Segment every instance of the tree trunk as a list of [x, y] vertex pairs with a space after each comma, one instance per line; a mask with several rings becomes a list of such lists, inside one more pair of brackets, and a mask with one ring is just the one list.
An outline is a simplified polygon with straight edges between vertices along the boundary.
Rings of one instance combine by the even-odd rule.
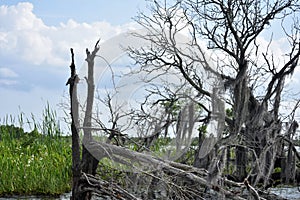
[[72, 186], [72, 194], [71, 199], [74, 200], [81, 199], [78, 194], [80, 175], [81, 177], [80, 158], [80, 143], [78, 131], [78, 124], [79, 126], [78, 117], [78, 105], [77, 92], [77, 88], [78, 78], [76, 72], [74, 60], [74, 55], [72, 47], [71, 50], [72, 62], [70, 67], [71, 69], [71, 76], [68, 81], [66, 85], [70, 84], [69, 89], [71, 108], [71, 112], [70, 112], [72, 120], [71, 124], [72, 138], [72, 171], [73, 175]]
[[[296, 156], [294, 151], [293, 150], [294, 147], [292, 143], [289, 143], [288, 148], [288, 152], [285, 165], [286, 166], [284, 169], [284, 179], [286, 184], [291, 184], [295, 183], [296, 173]], [[288, 140], [291, 141], [296, 132], [296, 130], [298, 127], [299, 126], [297, 122], [295, 121], [294, 120], [291, 124], [287, 133]]]
[[287, 161], [285, 165], [286, 167], [284, 171], [285, 171], [285, 183], [288, 184], [294, 184], [295, 182], [296, 166], [294, 152], [292, 150], [292, 145], [290, 144], [289, 146], [288, 153], [286, 161]]
[[[242, 139], [240, 141], [242, 144], [245, 136], [245, 131], [244, 129], [246, 125], [247, 118], [249, 114], [249, 110], [248, 108], [250, 100], [250, 90], [248, 87], [247, 75], [247, 71], [248, 65], [246, 60], [243, 60], [239, 65], [239, 71], [237, 75], [235, 80], [234, 95], [234, 105], [233, 109], [234, 113], [234, 134], [239, 136]], [[241, 146], [237, 146], [236, 149], [236, 172], [235, 176], [240, 180], [238, 181], [243, 181], [246, 176], [247, 176], [246, 172], [247, 156], [246, 154], [247, 152], [245, 148]]]
[[242, 182], [246, 177], [247, 175], [246, 169], [247, 163], [247, 153], [246, 148], [245, 148], [241, 146], [237, 146], [236, 149], [236, 171], [235, 175], [238, 181]]
[[201, 168], [208, 169], [211, 159], [213, 158], [214, 152], [212, 151], [206, 155], [205, 156], [201, 155], [201, 151], [200, 151], [203, 144], [203, 142], [205, 138], [204, 134], [200, 129], [199, 131], [199, 136], [198, 141], [199, 139], [198, 147], [195, 153], [193, 166], [199, 168]]
[[96, 173], [96, 169], [98, 164], [98, 160], [93, 157], [88, 150], [85, 145], [87, 143], [91, 141], [92, 141], [92, 132], [91, 134], [92, 128], [91, 130], [92, 124], [92, 114], [94, 98], [95, 85], [94, 82], [94, 60], [95, 54], [90, 54], [87, 49], [87, 57], [86, 61], [88, 62], [88, 76], [86, 80], [87, 84], [87, 102], [86, 107], [85, 116], [83, 124], [84, 130], [82, 157], [82, 171], [89, 174], [95, 175]]
[[[88, 77], [86, 78], [87, 86], [87, 101], [84, 121], [83, 124], [83, 128], [84, 132], [82, 148], [82, 172], [89, 174], [95, 175], [99, 161], [93, 156], [86, 146], [92, 141], [92, 132], [91, 134], [92, 128], [91, 130], [92, 124], [92, 114], [94, 98], [95, 87], [94, 80], [94, 61], [96, 54], [100, 48], [98, 47], [99, 40], [98, 40], [92, 53], [90, 53], [87, 48], [86, 51], [87, 56], [86, 60], [88, 63]], [[91, 199], [91, 192], [87, 192], [83, 194], [85, 200], [86, 199]]]

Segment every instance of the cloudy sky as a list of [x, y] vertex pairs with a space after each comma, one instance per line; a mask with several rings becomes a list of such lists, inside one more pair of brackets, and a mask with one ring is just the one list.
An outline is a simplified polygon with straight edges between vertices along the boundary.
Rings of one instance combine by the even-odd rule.
[[[0, 103], [0, 119], [3, 120], [5, 116], [10, 115], [17, 116], [20, 112], [24, 112], [29, 119], [32, 113], [37, 119], [41, 119], [41, 113], [48, 101], [52, 109], [60, 110], [57, 105], [64, 100], [68, 89], [65, 84], [69, 76], [70, 55], [69, 48], [72, 47], [75, 51], [75, 59], [78, 70], [84, 65], [85, 52], [85, 48], [92, 49], [96, 41], [101, 37], [101, 41], [105, 41], [120, 33], [137, 28], [137, 26], [132, 18], [136, 16], [138, 11], [147, 12], [146, 6], [146, 2], [142, 0], [115, 0], [111, 1], [103, 0], [91, 0], [87, 1], [73, 0], [32, 0], [28, 1], [6, 0], [0, 0], [0, 92], [1, 96]], [[286, 41], [282, 40], [277, 37], [273, 47], [278, 54], [282, 54], [281, 49]], [[299, 70], [297, 70], [294, 81], [298, 84]], [[268, 46], [268, 41], [261, 37], [261, 42]]]
[[57, 104], [61, 102], [68, 88], [64, 85], [69, 76], [70, 55], [69, 48], [73, 47], [75, 51], [76, 63], [78, 70], [84, 64], [85, 52], [85, 48], [92, 49], [95, 43], [99, 38], [104, 41], [119, 33], [136, 27], [132, 18], [136, 15], [138, 11], [146, 9], [146, 2], [139, 0], [132, 0], [128, 1], [120, 0], [109, 1], [101, 0], [91, 0], [87, 1], [73, 0], [63, 0], [65, 1], [53, 0], [49, 1], [45, 0], [18, 1], [14, 0], [0, 0], [0, 92], [1, 96], [0, 103], [0, 116], [2, 120], [5, 115], [17, 115], [21, 112], [25, 113], [28, 118], [32, 112], [37, 118], [41, 118], [41, 112], [48, 101], [53, 109], [57, 109]]

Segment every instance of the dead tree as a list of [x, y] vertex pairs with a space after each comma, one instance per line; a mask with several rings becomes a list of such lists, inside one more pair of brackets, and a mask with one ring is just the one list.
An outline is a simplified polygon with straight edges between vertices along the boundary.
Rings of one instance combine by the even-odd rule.
[[92, 135], [91, 130], [92, 124], [93, 106], [95, 89], [94, 76], [94, 60], [96, 56], [96, 55], [100, 48], [99, 44], [100, 40], [98, 40], [95, 45], [94, 49], [91, 54], [88, 49], [86, 49], [86, 53], [87, 57], [86, 60], [88, 64], [88, 77], [84, 77], [87, 83], [87, 100], [85, 114], [83, 125], [84, 134], [83, 139], [83, 145], [82, 160], [83, 172], [86, 173], [90, 174], [95, 175], [96, 173], [97, 166], [99, 161], [92, 156], [86, 148], [85, 144], [91, 142], [92, 140]]
[[[84, 132], [82, 146], [82, 152], [81, 167], [82, 173], [94, 175], [96, 174], [96, 170], [99, 162], [90, 152], [85, 145], [93, 141], [92, 134], [92, 128], [91, 130], [92, 124], [93, 105], [94, 99], [95, 86], [94, 79], [94, 60], [96, 56], [96, 54], [99, 50], [100, 48], [99, 44], [100, 40], [98, 40], [95, 45], [94, 49], [91, 54], [87, 48], [86, 51], [86, 56], [87, 56], [86, 60], [88, 64], [88, 75], [85, 79], [87, 84], [87, 96], [85, 114], [83, 124], [83, 130]], [[91, 197], [91, 193], [88, 191], [80, 194], [81, 198], [88, 199], [92, 198]]]
[[[294, 33], [286, 36], [289, 40], [291, 49], [287, 54], [288, 58], [284, 64], [278, 65], [273, 61], [268, 50], [261, 50], [257, 40], [261, 33], [277, 19], [285, 19], [291, 12], [299, 12], [299, 2], [292, 0], [285, 1], [281, 0], [264, 2], [260, 1], [239, 0], [235, 1], [211, 0], [207, 1], [178, 1], [171, 5], [166, 2], [162, 3], [155, 1], [152, 6], [152, 16], [140, 13], [136, 21], [147, 30], [147, 34], [137, 34], [137, 36], [150, 42], [151, 46], [138, 49], [129, 49], [131, 57], [147, 72], [155, 71], [155, 69], [165, 69], [165, 74], [171, 69], [177, 70], [196, 93], [202, 98], [195, 99], [207, 114], [207, 120], [211, 120], [211, 115], [212, 110], [208, 110], [199, 99], [212, 103], [212, 89], [207, 85], [204, 71], [222, 79], [224, 86], [229, 97], [227, 101], [233, 112], [232, 117], [225, 117], [227, 136], [222, 138], [215, 147], [221, 144], [236, 145], [235, 152], [236, 159], [234, 175], [240, 182], [249, 175], [246, 169], [249, 164], [256, 167], [251, 171], [252, 183], [257, 184], [262, 181], [264, 186], [268, 184], [279, 152], [278, 145], [282, 126], [282, 122], [279, 116], [281, 99], [286, 77], [292, 75], [298, 63], [300, 52], [298, 35]], [[217, 68], [213, 68], [206, 58], [201, 44], [200, 39], [206, 40], [210, 44], [208, 49], [213, 49], [218, 53], [223, 55], [225, 59], [216, 59]], [[182, 41], [178, 40], [180, 33], [185, 30], [190, 33], [191, 40], [187, 42], [185, 48], [181, 48], [177, 45]], [[257, 160], [251, 159], [247, 152], [249, 148], [255, 150]], [[266, 88], [263, 98], [256, 96], [257, 90], [263, 90], [262, 85]], [[271, 79], [264, 79], [261, 74], [270, 74]], [[258, 63], [258, 56], [264, 60], [264, 64]], [[203, 72], [199, 71], [202, 67]]]
[[99, 161], [92, 155], [86, 147], [86, 144], [92, 142], [92, 135], [91, 130], [93, 108], [94, 94], [95, 87], [94, 82], [94, 60], [97, 53], [99, 49], [99, 40], [98, 40], [92, 53], [90, 53], [87, 48], [86, 51], [87, 56], [86, 60], [88, 63], [88, 77], [84, 77], [87, 83], [87, 101], [85, 115], [83, 125], [84, 134], [82, 146], [82, 158], [80, 161], [80, 148], [79, 129], [80, 129], [78, 109], [79, 105], [77, 97], [77, 84], [79, 80], [76, 71], [74, 60], [74, 56], [73, 49], [71, 49], [72, 61], [70, 68], [71, 68], [71, 76], [68, 81], [66, 85], [70, 85], [69, 94], [70, 92], [71, 110], [71, 115], [72, 121], [71, 125], [72, 137], [72, 158], [73, 162], [72, 166], [73, 174], [72, 197], [74, 199], [90, 199], [91, 195], [89, 191], [83, 192], [81, 188], [82, 186], [80, 182], [81, 173], [95, 175], [98, 164]]
[[79, 80], [79, 79], [76, 73], [76, 69], [74, 59], [74, 53], [72, 47], [71, 50], [71, 55], [72, 61], [70, 67], [71, 71], [71, 75], [66, 84], [67, 85], [69, 85], [69, 90], [70, 100], [71, 110], [70, 115], [71, 113], [71, 117], [72, 145], [72, 171], [73, 175], [72, 184], [72, 195], [71, 199], [76, 200], [74, 199], [79, 199], [78, 196], [79, 183], [81, 174], [80, 150], [80, 142], [78, 130], [79, 125], [78, 112], [78, 107], [79, 105], [77, 97], [77, 84]]
[[[88, 134], [88, 139], [84, 139], [83, 145], [89, 153], [97, 162], [103, 158], [107, 158], [114, 162], [125, 165], [127, 170], [131, 169], [134, 171], [126, 171], [126, 174], [132, 175], [132, 173], [137, 173], [141, 176], [146, 176], [145, 180], [150, 180], [149, 186], [151, 190], [161, 184], [166, 191], [166, 199], [192, 199], [204, 197], [211, 198], [212, 196], [222, 198], [243, 200], [251, 196], [257, 199], [267, 194], [257, 191], [247, 180], [239, 183], [222, 178], [222, 184], [219, 184], [218, 180], [211, 173], [206, 170], [168, 160], [164, 160], [149, 153], [142, 153], [133, 151], [127, 148], [114, 145], [107, 143], [94, 141], [91, 132], [83, 132]], [[144, 197], [135, 193], [139, 192], [132, 190], [131, 185], [127, 188], [123, 188], [113, 181], [107, 182], [91, 173], [87, 173], [80, 169], [81, 163], [88, 161], [83, 159], [80, 164], [79, 138], [78, 135], [78, 105], [77, 98], [73, 96], [77, 93], [74, 89], [70, 90], [71, 98], [71, 104], [73, 109], [71, 110], [72, 124], [73, 170], [73, 190], [72, 199], [89, 199], [92, 195], [109, 197], [113, 199], [139, 199]], [[195, 118], [192, 104], [183, 108], [183, 113], [179, 116], [180, 122], [185, 125], [177, 130], [181, 132], [180, 137], [182, 137], [186, 131], [190, 133]], [[71, 76], [67, 84], [74, 87], [78, 80], [75, 70], [73, 51], [72, 53]], [[226, 154], [227, 146], [223, 146], [217, 149], [223, 153], [219, 157], [223, 159], [215, 159], [216, 165], [210, 166], [220, 175], [218, 160], [224, 159]], [[85, 126], [82, 129], [91, 131], [94, 128]], [[237, 190], [228, 190], [227, 187], [235, 187]], [[93, 169], [91, 163], [83, 163], [91, 166], [87, 169]], [[153, 190], [151, 196], [155, 195]], [[211, 177], [215, 181], [210, 181]], [[245, 196], [245, 191], [248, 191]]]
[[[130, 54], [146, 73], [150, 74], [159, 70], [164, 70], [162, 74], [176, 71], [180, 76], [183, 84], [178, 86], [175, 95], [166, 95], [158, 88], [154, 93], [166, 98], [158, 100], [152, 104], [164, 109], [162, 113], [154, 109], [150, 116], [141, 105], [141, 112], [136, 115], [148, 122], [148, 128], [141, 124], [151, 137], [151, 142], [160, 134], [168, 135], [172, 126], [176, 135], [177, 143], [173, 146], [177, 149], [191, 144], [181, 141], [186, 137], [189, 141], [196, 124], [200, 125], [198, 149], [194, 159], [198, 167], [204, 165], [207, 169], [201, 169], [191, 166], [156, 157], [149, 152], [145, 153], [135, 152], [127, 148], [110, 144], [110, 140], [115, 134], [123, 136], [127, 134], [112, 131], [107, 143], [95, 142], [92, 136], [92, 129], [93, 102], [95, 88], [93, 78], [94, 59], [99, 49], [98, 40], [92, 53], [86, 50], [88, 66], [86, 111], [82, 129], [84, 133], [80, 180], [77, 185], [78, 175], [74, 180], [75, 186], [74, 193], [82, 198], [89, 199], [92, 193], [100, 195], [110, 195], [114, 198], [127, 199], [136, 199], [144, 197], [131, 188], [128, 190], [112, 183], [100, 180], [95, 175], [98, 161], [104, 158], [125, 166], [127, 172], [119, 170], [129, 176], [137, 174], [145, 179], [146, 185], [152, 189], [160, 184], [165, 190], [166, 198], [173, 198], [192, 199], [198, 197], [208, 198], [216, 194], [223, 198], [240, 199], [246, 198], [240, 191], [245, 188], [249, 195], [257, 199], [263, 194], [254, 187], [261, 183], [265, 186], [269, 183], [278, 155], [283, 151], [280, 145], [289, 145], [288, 155], [281, 154], [290, 162], [295, 162], [295, 156], [299, 157], [295, 150], [292, 139], [298, 124], [291, 122], [288, 134], [282, 136], [282, 121], [279, 115], [280, 111], [280, 105], [286, 77], [292, 75], [298, 63], [300, 52], [297, 34], [290, 35], [291, 50], [288, 54], [288, 61], [281, 65], [276, 65], [266, 52], [260, 53], [256, 39], [276, 17], [286, 17], [289, 10], [298, 11], [296, 0], [268, 2], [242, 0], [225, 2], [220, 0], [210, 0], [208, 1], [178, 1], [173, 5], [161, 4], [157, 1], [153, 2], [152, 16], [148, 16], [143, 13], [136, 19], [148, 32], [144, 34], [137, 33], [135, 35], [149, 41], [150, 45], [139, 49], [129, 48]], [[199, 38], [209, 41], [209, 49], [214, 49], [223, 55], [227, 59], [217, 59], [216, 67], [213, 67], [201, 45]], [[236, 178], [236, 182], [227, 180], [223, 175], [224, 168], [229, 165], [226, 159], [234, 149], [235, 159], [233, 174]], [[232, 110], [231, 116], [225, 114], [222, 94], [218, 94], [218, 98], [214, 98], [218, 92], [217, 87], [225, 87], [227, 97], [225, 101]], [[178, 113], [174, 114], [168, 106], [181, 99], [188, 100], [194, 104], [184, 104]], [[181, 31], [189, 31], [191, 40], [186, 41], [182, 46], [178, 46], [183, 40], [178, 41]], [[215, 122], [214, 136], [208, 136], [207, 127], [211, 122]], [[268, 73], [270, 78], [258, 83], [262, 76], [257, 76], [258, 72]], [[252, 56], [257, 57], [261, 54], [266, 65], [255, 62]], [[294, 178], [294, 174], [283, 171], [286, 180], [290, 181]], [[261, 85], [265, 86], [265, 90], [259, 88], [260, 92], [264, 92], [263, 97], [256, 96], [257, 89]], [[73, 163], [73, 171], [78, 165], [78, 152], [75, 151], [74, 157], [77, 164]], [[117, 112], [113, 121], [113, 130], [119, 117]], [[227, 186], [236, 187], [238, 191], [227, 190]], [[147, 196], [155, 196], [154, 191], [148, 192]], [[74, 140], [79, 136], [74, 128]], [[208, 82], [213, 75], [215, 82]], [[76, 75], [74, 70], [70, 78]], [[295, 164], [289, 170], [294, 171]], [[73, 79], [69, 79], [70, 87]], [[225, 121], [220, 120], [224, 115]], [[148, 149], [152, 144], [148, 143]]]

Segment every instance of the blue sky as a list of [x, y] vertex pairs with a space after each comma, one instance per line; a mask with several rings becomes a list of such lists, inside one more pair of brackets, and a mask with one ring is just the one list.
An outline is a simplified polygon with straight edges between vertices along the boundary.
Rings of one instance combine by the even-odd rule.
[[[50, 26], [56, 26], [63, 22], [67, 22], [70, 18], [80, 23], [86, 22], [101, 21], [107, 21], [113, 25], [117, 25], [124, 24], [130, 22], [136, 13], [139, 9], [144, 10], [146, 6], [146, 2], [143, 0], [115, 0], [111, 1], [103, 0], [90, 0], [86, 1], [80, 0], [31, 0], [26, 2], [31, 2], [34, 6], [34, 14], [42, 19], [44, 23]], [[24, 2], [26, 1], [10, 0], [1, 0], [1, 5], [15, 5], [20, 2]]]
[[[147, 12], [147, 2], [143, 0], [90, 0], [86, 1], [72, 0], [33, 0], [27, 1], [5, 0], [0, 0], [0, 7], [0, 120], [9, 115], [17, 116], [20, 112], [24, 112], [29, 119], [32, 113], [37, 119], [41, 119], [41, 113], [48, 101], [52, 108], [59, 112], [59, 117], [64, 117], [58, 104], [66, 100], [68, 89], [65, 84], [69, 76], [70, 55], [69, 48], [74, 48], [76, 65], [79, 72], [85, 63], [85, 48], [92, 49], [96, 41], [100, 38], [102, 42], [107, 40], [118, 34], [138, 27], [132, 18], [136, 16], [139, 10]], [[278, 36], [274, 42], [270, 47], [275, 53], [275, 58], [280, 58], [285, 52], [283, 48], [286, 46], [286, 41]], [[299, 84], [299, 78], [300, 70], [297, 69], [294, 75], [293, 83]], [[260, 44], [268, 46], [268, 38], [259, 38]], [[111, 52], [103, 52], [108, 56]]]
[[24, 112], [29, 119], [32, 113], [38, 119], [40, 119], [42, 111], [48, 102], [53, 109], [60, 110], [57, 104], [66, 100], [67, 88], [65, 84], [69, 76], [70, 55], [69, 48], [73, 47], [75, 51], [75, 57], [78, 70], [84, 65], [85, 51], [87, 47], [91, 49], [99, 38], [104, 41], [119, 33], [137, 27], [133, 19], [139, 10], [145, 10], [146, 6], [146, 2], [141, 0], [131, 0], [127, 1], [121, 0], [108, 1], [100, 0], [78, 1], [80, 0], [33, 0], [27, 1], [5, 0], [0, 0], [0, 92], [1, 96], [0, 103], [0, 119], [4, 119], [5, 116], [10, 115], [17, 116], [20, 112]]

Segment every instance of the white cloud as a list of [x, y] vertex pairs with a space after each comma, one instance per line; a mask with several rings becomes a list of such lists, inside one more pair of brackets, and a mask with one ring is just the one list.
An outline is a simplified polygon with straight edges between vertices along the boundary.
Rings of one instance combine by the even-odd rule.
[[7, 68], [0, 68], [0, 87], [13, 87], [17, 85], [18, 83], [18, 81], [16, 80], [19, 76], [18, 74], [11, 69]]
[[48, 65], [60, 67], [69, 64], [69, 49], [70, 47], [74, 48], [78, 60], [84, 62], [85, 52], [85, 48], [89, 47], [93, 47], [95, 42], [100, 38], [105, 40], [125, 30], [127, 30], [135, 26], [133, 22], [122, 26], [113, 26], [107, 22], [79, 23], [70, 18], [66, 23], [61, 23], [57, 26], [48, 26], [44, 24], [42, 20], [33, 13], [33, 5], [30, 3], [19, 3], [14, 6], [0, 6], [0, 22], [1, 26], [0, 31], [0, 58], [5, 56], [16, 62], [22, 63], [25, 62], [34, 65]]
[[1, 77], [6, 78], [14, 78], [18, 77], [18, 74], [12, 70], [8, 68], [0, 68], [0, 79]]
[[14, 6], [4, 6], [6, 5], [0, 7], [0, 21], [1, 25], [0, 32], [0, 48], [1, 52], [0, 57], [4, 56], [10, 58], [11, 60], [18, 61], [22, 62], [23, 61], [34, 64], [40, 64], [48, 59], [49, 55], [51, 55], [51, 50], [52, 46], [50, 38], [48, 38], [47, 34], [42, 34], [42, 32], [46, 32], [45, 30], [50, 29], [43, 22], [40, 18], [36, 17], [33, 12], [33, 5], [30, 3], [19, 3]]
[[[0, 68], [0, 87], [1, 95], [6, 97], [0, 100], [0, 109], [3, 114], [10, 113], [19, 106], [27, 113], [37, 113], [42, 111], [45, 102], [48, 101], [55, 105], [60, 98], [61, 91], [67, 88], [63, 85], [68, 78], [69, 74], [70, 55], [69, 48], [74, 48], [77, 68], [80, 68], [85, 61], [85, 49], [88, 47], [91, 51], [97, 41], [100, 37], [102, 42], [122, 32], [129, 30], [136, 29], [137, 25], [132, 22], [124, 25], [114, 26], [107, 22], [103, 21], [88, 23], [79, 23], [70, 18], [66, 23], [61, 23], [56, 26], [48, 26], [38, 17], [33, 13], [34, 6], [30, 3], [18, 3], [17, 5], [11, 6], [0, 5], [0, 65], [6, 68]], [[116, 51], [115, 47], [107, 43], [101, 47], [99, 53], [107, 58], [115, 58]], [[282, 47], [285, 41], [279, 41], [271, 47], [277, 55], [283, 56]], [[268, 43], [265, 39], [260, 42], [266, 47]], [[125, 40], [120, 40], [121, 44]], [[63, 80], [66, 73], [65, 81]], [[9, 67], [10, 63], [13, 67]], [[62, 83], [58, 83], [61, 79]], [[15, 90], [17, 86], [19, 90]], [[274, 57], [279, 59], [279, 56]], [[48, 87], [51, 84], [52, 88]], [[30, 70], [23, 70], [27, 68]], [[48, 69], [43, 71], [46, 67]]]
[[9, 86], [13, 86], [19, 83], [17, 82], [19, 81], [14, 80], [4, 79], [0, 79], [0, 86], [4, 86], [5, 87]]
[[0, 119], [6, 114], [11, 114], [18, 115], [19, 105], [23, 111], [28, 114], [32, 113], [38, 116], [47, 100], [54, 106], [58, 104], [63, 92], [67, 88], [65, 84], [69, 76], [70, 54], [69, 50], [72, 46], [75, 52], [76, 65], [79, 71], [86, 56], [85, 51], [86, 47], [92, 50], [96, 42], [100, 37], [102, 42], [125, 30], [135, 29], [136, 23], [130, 23], [118, 26], [114, 26], [107, 22], [79, 23], [70, 18], [66, 23], [61, 23], [56, 26], [49, 26], [44, 23], [42, 19], [35, 15], [33, 4], [29, 3], [19, 3], [16, 5], [10, 6], [0, 5], [0, 94], [5, 97], [0, 100], [0, 108], [1, 112]]
[[13, 6], [8, 6], [4, 5], [0, 7], [0, 15], [1, 31], [6, 30], [27, 30], [36, 31], [46, 27], [42, 21], [42, 20], [36, 17], [33, 13], [33, 6], [32, 4], [27, 2], [22, 2], [24, 3], [18, 3], [17, 5]]

